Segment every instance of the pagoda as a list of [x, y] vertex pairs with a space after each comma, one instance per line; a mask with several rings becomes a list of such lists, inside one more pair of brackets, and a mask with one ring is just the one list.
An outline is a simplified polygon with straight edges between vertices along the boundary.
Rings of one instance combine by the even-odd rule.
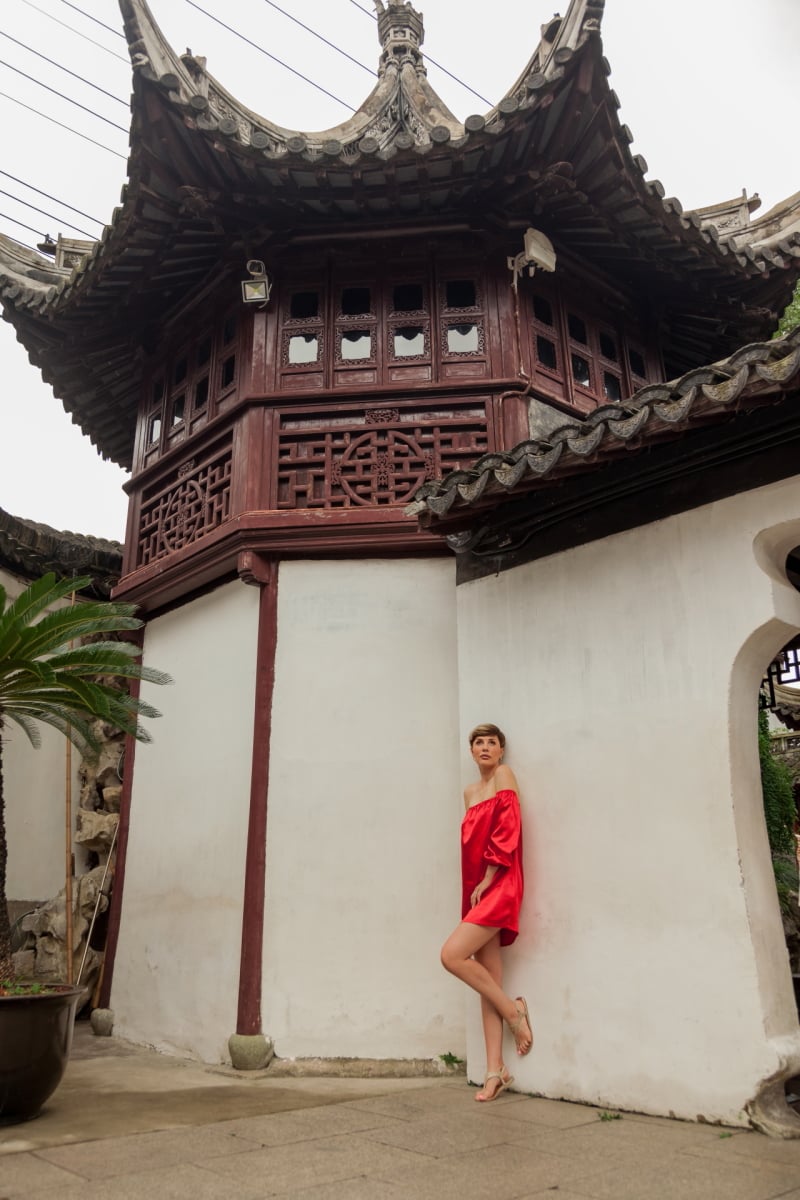
[[[685, 479], [716, 462], [719, 429], [729, 464], [742, 459], [743, 413], [789, 415], [797, 342], [768, 343], [798, 277], [800, 193], [761, 217], [754, 195], [687, 212], [649, 173], [619, 115], [600, 36], [604, 0], [576, 0], [546, 23], [527, 66], [494, 109], [458, 120], [426, 80], [423, 16], [406, 0], [376, 0], [380, 54], [374, 90], [346, 122], [320, 133], [283, 128], [243, 106], [210, 75], [205, 58], [168, 46], [145, 0], [119, 0], [133, 69], [128, 184], [99, 241], [64, 239], [37, 253], [0, 236], [0, 298], [32, 362], [102, 454], [132, 471], [124, 561], [114, 597], [138, 603], [148, 618], [143, 655], [177, 679], [155, 739], [127, 772], [104, 998], [126, 1036], [215, 1061], [246, 1056], [430, 1059], [465, 1040], [451, 981], [437, 974], [437, 948], [456, 920], [457, 866], [445, 852], [456, 828], [463, 730], [481, 719], [505, 721], [533, 802], [540, 769], [534, 728], [518, 728], [557, 668], [554, 639], [531, 655], [535, 678], [501, 634], [520, 615], [531, 638], [544, 613], [512, 582], [533, 563], [750, 489], [741, 473], [686, 499]], [[767, 1052], [716, 1089], [665, 1065], [661, 1095], [637, 1081], [635, 1065], [605, 1040], [587, 1076], [543, 1052], [546, 1094], [724, 1120], [741, 1110]], [[548, 950], [546, 928], [521, 939], [511, 970], [523, 977]], [[754, 481], [769, 486], [793, 473], [772, 421], [769, 466]], [[659, 454], [671, 464], [672, 500], [657, 505]], [[470, 1072], [481, 1055], [468, 1024]], [[587, 636], [575, 622], [557, 644]], [[584, 1049], [593, 1035], [589, 1019], [576, 1041]], [[541, 846], [535, 811], [526, 838]], [[535, 850], [530, 872], [548, 874]], [[547, 613], [563, 604], [554, 585]], [[596, 1082], [611, 1063], [609, 1091]]]

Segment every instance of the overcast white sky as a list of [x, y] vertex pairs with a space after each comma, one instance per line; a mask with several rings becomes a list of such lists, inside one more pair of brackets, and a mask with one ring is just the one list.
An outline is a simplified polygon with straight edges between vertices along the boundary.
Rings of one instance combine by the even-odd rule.
[[[634, 133], [633, 150], [646, 158], [650, 173], [687, 207], [701, 207], [742, 193], [759, 192], [765, 210], [800, 189], [800, 171], [792, 134], [800, 40], [800, 0], [606, 0], [602, 38], [623, 120]], [[96, 236], [110, 217], [125, 179], [130, 73], [116, 0], [3, 0], [0, 30], [0, 231], [33, 246], [43, 235]], [[174, 49], [207, 56], [210, 72], [252, 109], [286, 127], [315, 131], [338, 124], [349, 111], [339, 100], [357, 108], [373, 86], [369, 74], [297, 26], [266, 0], [150, 0], [151, 10]], [[0, 508], [63, 529], [122, 540], [125, 521], [124, 472], [102, 461], [28, 362], [9, 325], [0, 322]], [[458, 116], [485, 112], [514, 82], [539, 40], [539, 26], [555, 11], [551, 0], [416, 0], [425, 17], [425, 52], [485, 98], [480, 100], [429, 62], [429, 81]], [[370, 0], [278, 0], [281, 7], [374, 71], [379, 48]], [[220, 20], [331, 92], [338, 100], [326, 96], [220, 26]], [[105, 95], [35, 55], [33, 50], [111, 93]], [[54, 93], [61, 92], [100, 116], [85, 112]], [[53, 120], [101, 144], [92, 145]]]

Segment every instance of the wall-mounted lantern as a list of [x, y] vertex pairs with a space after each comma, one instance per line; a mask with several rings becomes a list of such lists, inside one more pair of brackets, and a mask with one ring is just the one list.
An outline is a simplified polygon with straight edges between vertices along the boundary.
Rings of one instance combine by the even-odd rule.
[[512, 271], [512, 287], [517, 291], [519, 275], [527, 268], [529, 276], [533, 276], [537, 268], [550, 272], [555, 271], [556, 259], [556, 253], [550, 240], [541, 232], [529, 227], [526, 231], [524, 237], [524, 250], [515, 256], [507, 258], [508, 269]]
[[272, 283], [267, 274], [264, 262], [260, 260], [248, 260], [246, 266], [250, 278], [241, 281], [242, 297], [243, 302], [249, 304], [258, 304], [262, 307], [266, 307], [270, 297], [272, 287]]

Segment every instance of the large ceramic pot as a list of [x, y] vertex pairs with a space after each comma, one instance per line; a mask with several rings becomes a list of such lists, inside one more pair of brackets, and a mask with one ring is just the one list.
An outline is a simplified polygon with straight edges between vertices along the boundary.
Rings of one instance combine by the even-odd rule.
[[0, 1124], [19, 1122], [34, 1116], [59, 1084], [64, 1072], [70, 1052], [76, 1006], [85, 989], [68, 986], [60, 986], [35, 995], [0, 996]]

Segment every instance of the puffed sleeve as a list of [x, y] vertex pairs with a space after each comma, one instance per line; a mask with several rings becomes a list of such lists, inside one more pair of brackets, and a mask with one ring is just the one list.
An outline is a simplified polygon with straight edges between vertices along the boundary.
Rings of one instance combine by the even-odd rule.
[[484, 857], [487, 862], [503, 867], [508, 867], [512, 860], [512, 856], [519, 843], [521, 826], [519, 802], [516, 792], [509, 789], [500, 791], [497, 796], [493, 823]]

